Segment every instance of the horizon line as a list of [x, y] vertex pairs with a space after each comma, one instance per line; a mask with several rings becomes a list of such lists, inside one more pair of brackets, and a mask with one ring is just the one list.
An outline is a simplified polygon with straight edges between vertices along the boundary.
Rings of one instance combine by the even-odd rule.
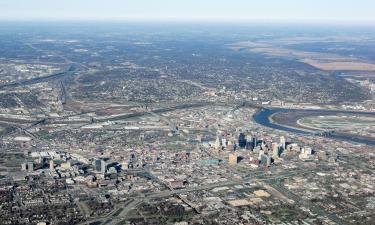
[[248, 23], [252, 24], [256, 23], [283, 24], [320, 25], [340, 25], [344, 26], [349, 25], [375, 25], [375, 20], [353, 20], [331, 19], [283, 19], [275, 18], [269, 19], [265, 18], [253, 19], [245, 19], [238, 18], [234, 19], [214, 18], [149, 18], [127, 17], [101, 18], [87, 18], [80, 17], [72, 18], [49, 18], [45, 17], [35, 18], [6, 18], [8, 17], [0, 18], [0, 22], [23, 22], [27, 23], [32, 22], [136, 22], [159, 23], [201, 23], [199, 22], [208, 23], [225, 23], [234, 24], [232, 23], [241, 24]]

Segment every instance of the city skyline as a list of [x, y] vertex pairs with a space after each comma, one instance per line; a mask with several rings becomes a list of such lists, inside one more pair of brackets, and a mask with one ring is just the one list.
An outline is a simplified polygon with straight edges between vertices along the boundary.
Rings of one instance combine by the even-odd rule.
[[272, 225], [375, 225], [375, 28], [375, 1], [365, 0], [230, 0], [63, 0], [0, 0], [0, 225], [144, 225], [155, 224], [178, 225], [235, 225], [239, 224]]

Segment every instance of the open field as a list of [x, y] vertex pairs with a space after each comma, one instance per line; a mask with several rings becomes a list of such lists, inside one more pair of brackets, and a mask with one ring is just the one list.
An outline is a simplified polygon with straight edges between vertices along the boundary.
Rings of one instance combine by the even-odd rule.
[[297, 124], [303, 127], [311, 129], [324, 130], [334, 130], [338, 132], [358, 134], [371, 137], [375, 137], [375, 117], [356, 116], [334, 115], [330, 115], [328, 116], [321, 116], [307, 117], [297, 120]]
[[326, 129], [330, 127], [335, 128], [346, 128], [349, 126], [353, 128], [362, 128], [368, 126], [370, 127], [375, 126], [375, 118], [369, 117], [347, 116], [320, 116], [318, 117], [307, 117], [299, 120], [298, 123], [303, 126], [314, 127], [312, 128], [319, 129]]
[[[293, 49], [286, 46], [281, 47], [279, 46], [274, 46], [270, 43], [244, 42], [239, 42], [227, 46], [231, 49], [236, 51], [243, 50], [247, 50], [253, 53], [265, 54], [266, 55], [280, 57], [293, 58], [299, 61], [307, 64], [321, 70], [332, 71], [375, 71], [375, 64], [363, 60], [352, 56], [348, 56], [342, 55], [335, 53], [326, 52], [322, 52], [303, 50]], [[286, 44], [285, 42], [280, 44]]]
[[326, 62], [322, 62], [317, 60], [307, 59], [306, 60], [302, 60], [302, 62], [306, 63], [316, 68], [323, 70], [329, 70], [336, 71], [334, 70], [345, 71], [375, 71], [375, 65], [373, 64], [360, 62], [348, 61], [350, 62], [344, 61], [336, 61], [334, 60]]

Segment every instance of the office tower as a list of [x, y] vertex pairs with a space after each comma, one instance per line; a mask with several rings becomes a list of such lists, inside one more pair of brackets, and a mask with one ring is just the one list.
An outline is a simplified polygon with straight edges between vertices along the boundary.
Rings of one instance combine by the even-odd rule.
[[301, 150], [299, 157], [300, 159], [305, 160], [307, 160], [311, 158], [309, 157], [313, 154], [313, 150], [309, 147], [303, 147]]
[[255, 135], [252, 137], [253, 149], [257, 146], [257, 137]]
[[328, 153], [325, 151], [321, 151], [323, 150], [317, 152], [318, 159], [319, 158], [321, 160], [327, 160], [328, 158]]
[[[252, 136], [247, 134], [246, 133], [245, 138], [246, 142], [251, 141]], [[248, 130], [247, 132], [249, 132]]]
[[301, 147], [297, 145], [299, 144], [295, 143], [291, 143], [293, 144], [289, 144], [287, 148], [288, 151], [292, 151], [299, 152], [301, 151]]
[[249, 142], [249, 140], [246, 144], [246, 150], [253, 150], [252, 142]]
[[276, 143], [272, 143], [272, 157], [277, 158], [279, 157], [279, 145]]
[[103, 160], [101, 160], [101, 168], [100, 172], [104, 174], [106, 171], [106, 162]]
[[54, 169], [54, 165], [55, 167], [54, 162], [53, 160], [52, 160], [50, 160], [49, 165], [50, 169]]
[[245, 148], [246, 146], [246, 137], [244, 133], [240, 133], [238, 141], [240, 149], [241, 148]]
[[225, 138], [222, 138], [221, 141], [222, 147], [226, 148], [227, 146], [227, 142]]
[[28, 162], [27, 167], [28, 165], [28, 172], [33, 172], [34, 171], [34, 167], [33, 162]]
[[237, 164], [237, 155], [235, 154], [229, 154], [229, 157], [228, 162], [230, 165], [234, 165]]
[[95, 159], [94, 163], [94, 167], [96, 171], [100, 172], [101, 170], [101, 161], [103, 161], [99, 159]]
[[215, 143], [215, 147], [217, 150], [221, 149], [221, 144], [219, 136], [217, 136]]
[[301, 150], [301, 154], [308, 155], [312, 155], [313, 153], [313, 152], [312, 148], [308, 147], [303, 147]]
[[27, 163], [22, 163], [21, 167], [22, 169], [22, 171], [27, 171]]
[[282, 149], [283, 150], [287, 149], [286, 148], [286, 140], [284, 136], [281, 136], [280, 139], [280, 146]]

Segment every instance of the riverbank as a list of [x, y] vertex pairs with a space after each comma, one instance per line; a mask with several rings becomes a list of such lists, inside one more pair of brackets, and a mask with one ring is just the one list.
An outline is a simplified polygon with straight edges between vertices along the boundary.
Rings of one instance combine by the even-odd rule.
[[[302, 135], [315, 135], [317, 134], [316, 130], [312, 130], [304, 129], [298, 126], [294, 126], [291, 122], [290, 117], [286, 124], [281, 123], [284, 121], [276, 121], [274, 115], [279, 115], [292, 112], [293, 113], [301, 114], [300, 118], [304, 117], [312, 113], [316, 115], [339, 114], [364, 115], [371, 116], [375, 117], [375, 113], [371, 112], [357, 112], [351, 111], [329, 110], [317, 110], [307, 109], [309, 110], [290, 109], [274, 108], [270, 109], [262, 108], [256, 112], [253, 116], [253, 120], [257, 123], [264, 126], [271, 128], [288, 132], [296, 133]], [[339, 140], [353, 142], [362, 144], [373, 145], [375, 146], [375, 139], [367, 137], [358, 136], [347, 134], [338, 133], [334, 133], [328, 138], [333, 138]], [[299, 117], [295, 119], [295, 124]]]

